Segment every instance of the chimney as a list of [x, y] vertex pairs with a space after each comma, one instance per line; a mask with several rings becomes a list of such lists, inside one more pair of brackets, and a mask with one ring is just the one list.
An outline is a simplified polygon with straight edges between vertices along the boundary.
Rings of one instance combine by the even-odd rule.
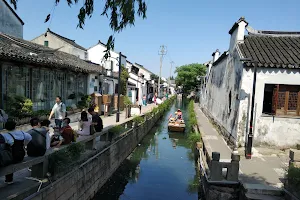
[[245, 32], [247, 25], [248, 27], [248, 23], [243, 16], [238, 21], [234, 23], [233, 27], [230, 29], [229, 33], [231, 36], [230, 43], [229, 52], [233, 52], [237, 43], [245, 41], [244, 40]]
[[212, 54], [213, 58], [213, 63], [219, 58], [220, 54], [219, 49], [218, 49]]

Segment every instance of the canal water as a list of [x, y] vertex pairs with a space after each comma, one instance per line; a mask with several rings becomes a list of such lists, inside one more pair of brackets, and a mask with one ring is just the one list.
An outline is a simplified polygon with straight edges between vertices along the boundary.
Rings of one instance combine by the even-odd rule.
[[158, 123], [153, 129], [142, 141], [132, 153], [122, 164], [110, 179], [95, 196], [94, 200], [169, 200], [198, 200], [198, 186], [193, 154], [187, 138], [189, 130], [184, 133], [168, 133], [167, 123], [170, 114], [174, 114], [177, 108], [182, 108], [184, 119], [188, 124], [187, 104], [178, 99], [170, 110]]

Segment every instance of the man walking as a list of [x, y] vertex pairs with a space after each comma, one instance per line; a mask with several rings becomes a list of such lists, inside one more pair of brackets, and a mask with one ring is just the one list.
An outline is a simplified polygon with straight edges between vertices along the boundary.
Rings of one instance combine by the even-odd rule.
[[56, 103], [53, 107], [49, 117], [49, 121], [52, 117], [54, 113], [55, 119], [55, 121], [56, 127], [61, 128], [63, 120], [66, 116], [66, 107], [64, 103], [62, 101], [60, 96], [57, 96], [56, 99]]

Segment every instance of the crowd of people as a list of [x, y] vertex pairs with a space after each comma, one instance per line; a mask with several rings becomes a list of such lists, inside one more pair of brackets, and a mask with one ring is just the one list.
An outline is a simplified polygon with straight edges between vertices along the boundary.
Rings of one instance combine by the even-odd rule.
[[[30, 120], [30, 122], [32, 129], [26, 131], [16, 130], [16, 123], [14, 120], [7, 118], [5, 125], [6, 133], [0, 133], [0, 167], [7, 166], [7, 165], [22, 162], [26, 154], [31, 157], [44, 156], [48, 149], [54, 148], [58, 148], [62, 145], [69, 144], [76, 141], [78, 137], [90, 135], [96, 132], [101, 132], [103, 128], [103, 123], [101, 118], [98, 113], [94, 112], [94, 108], [89, 108], [87, 113], [86, 111], [82, 111], [79, 121], [78, 131], [73, 130], [70, 124], [71, 120], [66, 116], [66, 107], [59, 96], [58, 96], [50, 114], [49, 119], [41, 120], [35, 117]], [[5, 183], [9, 184], [13, 183], [13, 174], [8, 174], [5, 178]], [[54, 114], [55, 121], [55, 126], [51, 126], [51, 119]], [[53, 127], [54, 133], [50, 135], [50, 128]], [[88, 112], [92, 116], [88, 117]], [[94, 132], [93, 129], [90, 127], [94, 127]]]

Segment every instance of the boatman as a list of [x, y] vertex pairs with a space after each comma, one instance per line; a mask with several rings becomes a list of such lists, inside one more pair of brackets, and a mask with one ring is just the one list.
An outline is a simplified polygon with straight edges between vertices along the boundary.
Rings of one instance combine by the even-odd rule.
[[181, 120], [182, 118], [182, 113], [180, 109], [178, 109], [177, 112], [177, 120]]

